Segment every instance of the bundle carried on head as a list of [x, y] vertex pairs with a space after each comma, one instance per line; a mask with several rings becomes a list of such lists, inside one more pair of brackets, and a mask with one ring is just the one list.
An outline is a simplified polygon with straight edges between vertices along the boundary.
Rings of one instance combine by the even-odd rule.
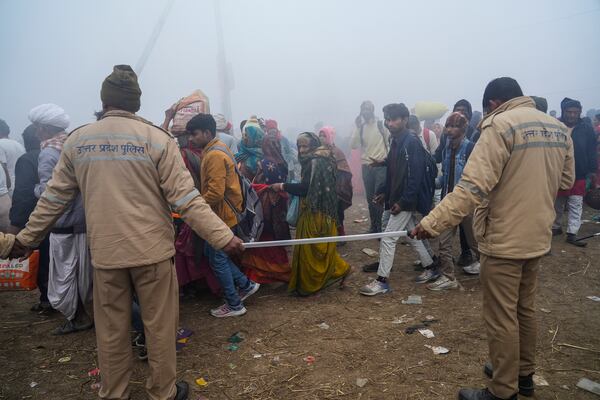
[[440, 118], [448, 111], [448, 107], [443, 103], [427, 101], [421, 101], [414, 104], [414, 114], [421, 120], [435, 120]]
[[[210, 110], [209, 99], [202, 91], [198, 89], [188, 96], [181, 99], [175, 103], [165, 112], [166, 118], [163, 124], [163, 129], [168, 130], [175, 136], [179, 136], [186, 133], [186, 124], [196, 115], [201, 114], [210, 114]], [[172, 120], [171, 128], [168, 127]]]

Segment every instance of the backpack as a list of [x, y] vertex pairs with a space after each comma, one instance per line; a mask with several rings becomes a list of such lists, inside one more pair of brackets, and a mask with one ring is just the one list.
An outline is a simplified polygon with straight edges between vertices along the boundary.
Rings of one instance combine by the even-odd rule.
[[417, 209], [424, 217], [431, 211], [436, 188], [435, 182], [438, 175], [438, 169], [434, 158], [425, 147], [421, 147], [424, 153], [425, 163], [425, 170], [423, 176], [423, 181], [420, 188], [417, 200]]
[[239, 179], [243, 199], [242, 204], [242, 211], [237, 210], [227, 197], [224, 197], [225, 202], [235, 214], [237, 223], [235, 230], [236, 235], [245, 242], [251, 242], [258, 241], [262, 233], [264, 226], [262, 205], [259, 196], [253, 188], [251, 182], [244, 176], [240, 172], [234, 157], [233, 157], [225, 146], [212, 146], [208, 151], [216, 150], [225, 153], [233, 162], [235, 167], [235, 171]]

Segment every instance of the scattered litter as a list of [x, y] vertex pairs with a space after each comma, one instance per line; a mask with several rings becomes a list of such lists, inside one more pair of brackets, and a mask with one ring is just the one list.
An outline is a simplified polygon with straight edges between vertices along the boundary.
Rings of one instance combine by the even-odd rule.
[[[88, 377], [97, 378], [101, 377], [100, 376], [100, 370], [99, 368], [95, 368], [87, 372]], [[99, 390], [101, 386], [101, 382], [96, 382], [96, 379], [92, 379], [93, 383], [91, 383], [90, 388], [91, 390], [95, 391]]]
[[596, 296], [587, 296], [587, 298], [591, 300], [596, 302], [600, 302], [600, 297]]
[[183, 344], [187, 344], [187, 343], [189, 339], [189, 337], [185, 337], [187, 338], [182, 338], [177, 340], [177, 343]]
[[418, 329], [419, 333], [425, 337], [428, 338], [434, 338], [435, 336], [433, 332], [429, 329]]
[[437, 346], [423, 345], [428, 348], [429, 348], [437, 355], [443, 354], [447, 354], [449, 353], [449, 349], [446, 348], [441, 346]]
[[33, 381], [28, 385], [32, 388], [34, 388], [40, 384], [34, 381]]
[[245, 336], [242, 332], [236, 332], [228, 338], [228, 342], [231, 343], [240, 343], [245, 340], [246, 337]]
[[402, 300], [402, 304], [418, 305], [422, 304], [422, 297], [418, 295], [409, 295], [407, 299], [408, 300]]
[[279, 356], [275, 356], [271, 361], [272, 364], [279, 364], [280, 362], [281, 361]]
[[71, 357], [69, 356], [65, 356], [67, 357], [63, 357], [58, 360], [59, 363], [66, 363], [70, 361], [71, 361]]
[[561, 385], [561, 388], [565, 390], [570, 390], [569, 386], [565, 385]]
[[303, 361], [305, 361], [308, 365], [312, 365], [316, 360], [314, 356], [308, 356], [304, 358], [303, 357]]
[[577, 384], [577, 387], [595, 394], [600, 395], [600, 384], [594, 381], [592, 381], [586, 378], [581, 378]]
[[369, 219], [365, 217], [357, 219], [356, 219], [352, 222], [357, 223], [361, 223], [368, 222]]
[[327, 330], [331, 327], [326, 323], [324, 322], [318, 325], [319, 328], [325, 330]]
[[368, 380], [369, 379], [363, 378], [357, 378], [356, 381], [356, 385], [361, 388], [362, 388], [367, 384]]
[[549, 384], [545, 378], [541, 375], [537, 374], [534, 374], [533, 377], [533, 381], [536, 386], [549, 386]]
[[566, 253], [566, 251], [565, 250], [561, 250], [561, 253]]
[[228, 365], [231, 370], [235, 369], [236, 367], [236, 365], [232, 363], [229, 363]]
[[199, 378], [195, 380], [195, 382], [197, 385], [203, 387], [208, 385], [208, 382], [202, 377]]
[[407, 315], [405, 314], [398, 318], [397, 316], [392, 322], [392, 324], [401, 324], [412, 321], [415, 319], [411, 317], [407, 317]]
[[416, 325], [410, 326], [405, 329], [405, 333], [410, 334], [412, 334], [417, 331], [421, 329], [426, 329], [427, 327], [427, 326], [423, 324], [420, 324]]
[[227, 348], [227, 350], [231, 351], [232, 352], [237, 351], [239, 348], [240, 347], [234, 344], [230, 344]]
[[541, 308], [538, 310], [544, 313], [551, 313], [551, 310], [543, 308]]
[[259, 353], [253, 355], [254, 360], [255, 359], [263, 358], [261, 357], [264, 355], [260, 354], [257, 354]]
[[427, 315], [425, 318], [426, 321], [431, 321], [429, 322], [437, 321], [434, 316], [430, 315]]
[[378, 256], [378, 252], [369, 248], [363, 248], [361, 251], [367, 255], [371, 257], [376, 257]]
[[188, 338], [193, 335], [193, 331], [189, 330], [191, 329], [183, 328], [181, 328], [177, 330], [177, 340]]

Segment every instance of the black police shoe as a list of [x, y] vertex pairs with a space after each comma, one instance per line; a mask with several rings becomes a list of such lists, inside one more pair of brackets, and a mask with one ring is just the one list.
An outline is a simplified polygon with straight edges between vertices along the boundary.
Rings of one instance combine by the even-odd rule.
[[517, 393], [507, 399], [503, 399], [498, 397], [494, 395], [487, 389], [461, 389], [459, 392], [458, 399], [461, 400], [517, 400]]
[[[519, 387], [519, 394], [524, 395], [522, 396], [532, 397], [534, 393], [534, 388], [535, 390], [533, 379], [533, 374], [526, 376], [519, 376], [518, 389]], [[492, 379], [493, 373], [493, 368], [491, 362], [486, 362], [484, 366], [484, 373], [488, 378]]]
[[368, 264], [363, 266], [362, 270], [367, 273], [378, 272], [379, 262], [373, 262], [375, 263]]
[[189, 386], [187, 382], [183, 381], [176, 383], [176, 387], [177, 391], [174, 400], [186, 400], [188, 399], [189, 391]]
[[577, 240], [576, 235], [574, 234], [567, 233], [567, 235], [566, 242], [577, 247], [586, 247], [587, 245], [587, 243], [583, 242]]

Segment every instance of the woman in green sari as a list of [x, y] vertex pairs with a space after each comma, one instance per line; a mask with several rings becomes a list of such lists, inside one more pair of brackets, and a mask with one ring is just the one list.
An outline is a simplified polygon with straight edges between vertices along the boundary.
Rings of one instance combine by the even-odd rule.
[[[310, 132], [306, 132], [299, 135], [297, 142], [299, 158], [302, 168], [300, 183], [279, 183], [271, 186], [272, 190], [286, 192], [301, 197], [300, 207], [296, 230], [296, 238], [308, 238], [337, 236], [337, 206], [338, 200], [336, 190], [336, 162], [329, 148], [322, 146], [318, 136]], [[342, 259], [337, 251], [336, 242], [294, 246], [291, 276], [288, 290], [303, 296], [311, 295], [336, 282], [342, 286], [351, 269], [347, 262]]]

